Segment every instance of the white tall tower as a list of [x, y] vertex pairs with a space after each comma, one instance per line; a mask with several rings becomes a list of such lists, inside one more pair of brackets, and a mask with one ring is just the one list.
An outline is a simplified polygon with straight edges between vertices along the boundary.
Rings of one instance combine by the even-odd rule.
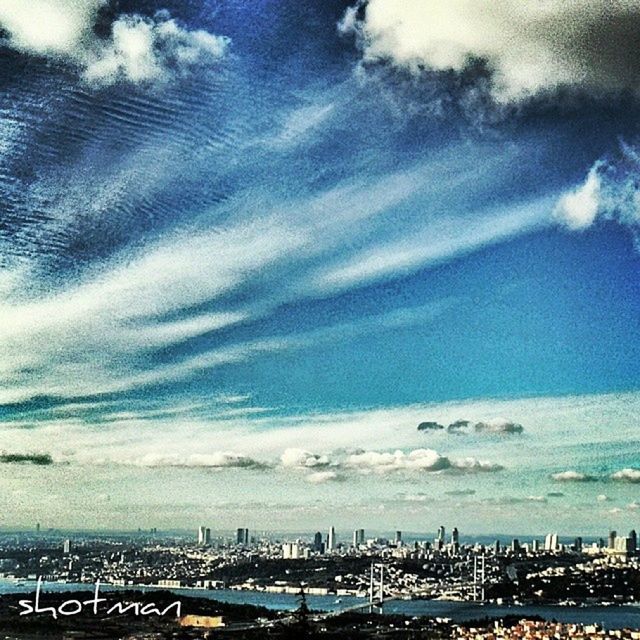
[[328, 533], [327, 542], [327, 551], [331, 551], [335, 549], [335, 529], [332, 525], [329, 529]]

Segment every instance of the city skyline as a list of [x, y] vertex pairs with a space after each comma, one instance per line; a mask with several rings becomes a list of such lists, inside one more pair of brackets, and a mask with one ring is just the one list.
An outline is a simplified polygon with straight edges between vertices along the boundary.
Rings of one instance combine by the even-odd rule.
[[273, 524], [289, 531], [333, 521], [336, 531], [387, 523], [391, 531], [417, 531], [455, 522], [462, 532], [524, 534], [539, 527], [585, 535], [640, 528], [640, 233], [638, 64], [630, 59], [618, 24], [640, 25], [640, 9], [569, 0], [556, 6], [508, 2], [480, 17], [472, 1], [370, 0], [256, 3], [164, 0], [43, 0], [0, 5], [0, 464], [0, 509], [5, 527], [161, 529]]

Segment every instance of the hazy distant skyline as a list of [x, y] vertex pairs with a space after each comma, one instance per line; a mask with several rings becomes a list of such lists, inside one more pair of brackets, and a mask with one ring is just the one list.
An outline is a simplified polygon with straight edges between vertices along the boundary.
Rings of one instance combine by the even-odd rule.
[[[430, 530], [447, 521], [470, 533], [538, 530], [542, 520], [553, 530], [600, 535], [607, 527], [630, 529], [640, 512], [640, 439], [637, 434], [640, 396], [640, 203], [639, 178], [640, 66], [629, 57], [628, 34], [640, 31], [640, 8], [597, 1], [550, 4], [505, 1], [498, 7], [469, 0], [336, 2], [185, 0], [42, 0], [29, 4], [7, 1], [0, 8], [0, 454], [0, 503], [7, 526], [188, 528], [204, 522], [254, 527], [272, 517], [275, 528], [373, 526], [383, 512], [390, 528]], [[419, 422], [462, 420], [522, 424], [523, 432], [417, 432]], [[29, 464], [31, 454], [50, 455], [52, 464]]]

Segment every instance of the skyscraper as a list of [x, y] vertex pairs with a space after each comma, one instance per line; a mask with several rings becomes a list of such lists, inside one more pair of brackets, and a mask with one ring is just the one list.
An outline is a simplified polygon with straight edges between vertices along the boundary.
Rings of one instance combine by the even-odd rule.
[[65, 554], [69, 554], [71, 551], [71, 540], [67, 539], [66, 539], [63, 544], [63, 553]]
[[395, 541], [396, 545], [398, 545], [402, 543], [402, 531], [398, 530], [397, 530], [395, 534]]
[[629, 534], [629, 538], [630, 544], [629, 542], [631, 552], [634, 553], [637, 551], [637, 535], [635, 530], [631, 530]]
[[198, 529], [198, 545], [203, 545], [207, 544], [206, 540], [206, 536], [207, 528], [204, 526], [200, 526]]
[[282, 547], [283, 559], [299, 559], [301, 556], [300, 551], [300, 546], [298, 542], [285, 542]]
[[451, 542], [454, 546], [455, 545], [459, 544], [459, 533], [457, 527], [454, 527], [452, 531], [451, 538]]
[[243, 545], [245, 546], [249, 544], [249, 528], [238, 528], [237, 530], [236, 543], [239, 545]]
[[356, 529], [353, 533], [353, 547], [357, 548], [364, 543], [365, 539], [365, 533], [364, 529]]
[[558, 533], [552, 533], [554, 534], [548, 533], [545, 538], [545, 551], [556, 551], [558, 548]]
[[320, 532], [316, 532], [314, 536], [314, 550], [317, 552], [321, 553], [323, 550], [323, 544], [322, 533]]
[[611, 549], [615, 549], [615, 543], [617, 535], [617, 531], [613, 530], [609, 532], [608, 541], [608, 548]]
[[444, 546], [445, 540], [445, 527], [443, 526], [439, 526], [437, 536], [435, 540], [435, 548], [439, 550], [442, 550]]
[[333, 551], [335, 548], [335, 529], [332, 525], [329, 529], [327, 539], [327, 551]]

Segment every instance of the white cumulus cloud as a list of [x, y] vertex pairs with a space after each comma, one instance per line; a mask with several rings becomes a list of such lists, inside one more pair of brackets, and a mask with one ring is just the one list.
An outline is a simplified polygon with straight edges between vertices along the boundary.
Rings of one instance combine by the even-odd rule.
[[306, 481], [312, 484], [323, 484], [327, 482], [335, 481], [339, 481], [343, 478], [339, 474], [334, 471], [319, 471], [311, 473], [306, 476]]
[[558, 482], [585, 482], [592, 481], [596, 479], [594, 476], [573, 470], [569, 470], [565, 471], [552, 474], [552, 479]]
[[344, 33], [355, 33], [366, 61], [390, 61], [395, 65], [417, 71], [426, 68], [438, 71], [463, 71], [473, 60], [483, 60], [492, 73], [496, 97], [506, 101], [563, 86], [575, 86], [594, 91], [631, 89], [636, 91], [640, 85], [640, 64], [628, 42], [640, 25], [640, 5], [628, 0], [613, 2], [606, 0], [565, 0], [558, 2], [547, 0], [502, 0], [496, 3], [485, 0], [362, 0], [346, 12], [338, 28]]
[[612, 474], [611, 477], [613, 480], [631, 483], [640, 483], [640, 469], [632, 468], [624, 468], [619, 471]]
[[135, 82], [160, 80], [165, 79], [175, 73], [182, 73], [192, 65], [201, 61], [214, 60], [222, 57], [228, 44], [225, 38], [210, 34], [202, 30], [190, 31], [182, 28], [172, 19], [145, 18], [135, 15], [125, 15], [116, 20], [112, 27], [112, 38], [92, 56], [83, 74], [88, 80], [104, 83], [111, 83], [121, 79]]
[[416, 471], [435, 472], [451, 469], [466, 472], [491, 472], [503, 469], [501, 465], [484, 460], [479, 460], [473, 457], [468, 457], [460, 459], [451, 459], [431, 449], [414, 449], [406, 453], [400, 449], [392, 452], [366, 451], [351, 454], [340, 464], [346, 468], [353, 469], [363, 473], [369, 473], [373, 472], [383, 474], [397, 472], [412, 472]]
[[351, 455], [345, 460], [345, 465], [362, 471], [374, 471], [380, 473], [411, 470], [428, 471], [438, 471], [450, 468], [451, 464], [448, 458], [442, 456], [432, 449], [416, 449], [406, 454], [400, 450], [393, 452], [384, 452], [368, 451]]
[[288, 448], [283, 453], [280, 459], [281, 463], [284, 468], [306, 468], [321, 467], [329, 465], [330, 462], [327, 456], [314, 454], [299, 448]]
[[501, 470], [505, 467], [499, 464], [484, 460], [479, 460], [473, 457], [469, 457], [453, 461], [453, 467], [462, 471], [477, 472], [492, 472]]
[[640, 166], [640, 154], [636, 147], [622, 142], [619, 150], [614, 157], [604, 158], [596, 161], [589, 171], [583, 183], [561, 196], [557, 202], [554, 211], [556, 219], [572, 230], [586, 229], [600, 219], [614, 221], [630, 230], [637, 242], [640, 230], [640, 190], [637, 177]]
[[598, 173], [598, 165], [595, 165], [589, 172], [584, 183], [560, 197], [555, 209], [555, 216], [569, 228], [577, 230], [587, 228], [593, 223], [598, 215], [601, 206], [602, 188], [601, 179]]
[[195, 64], [215, 61], [224, 56], [229, 39], [201, 30], [189, 30], [181, 26], [163, 10], [150, 17], [134, 14], [119, 15], [110, 26], [110, 34], [106, 37], [99, 37], [94, 30], [100, 10], [109, 4], [105, 0], [5, 0], [0, 5], [0, 26], [7, 34], [5, 44], [18, 51], [33, 55], [51, 58], [78, 67], [86, 81], [108, 84], [122, 80], [134, 82], [162, 80], [183, 73]]

